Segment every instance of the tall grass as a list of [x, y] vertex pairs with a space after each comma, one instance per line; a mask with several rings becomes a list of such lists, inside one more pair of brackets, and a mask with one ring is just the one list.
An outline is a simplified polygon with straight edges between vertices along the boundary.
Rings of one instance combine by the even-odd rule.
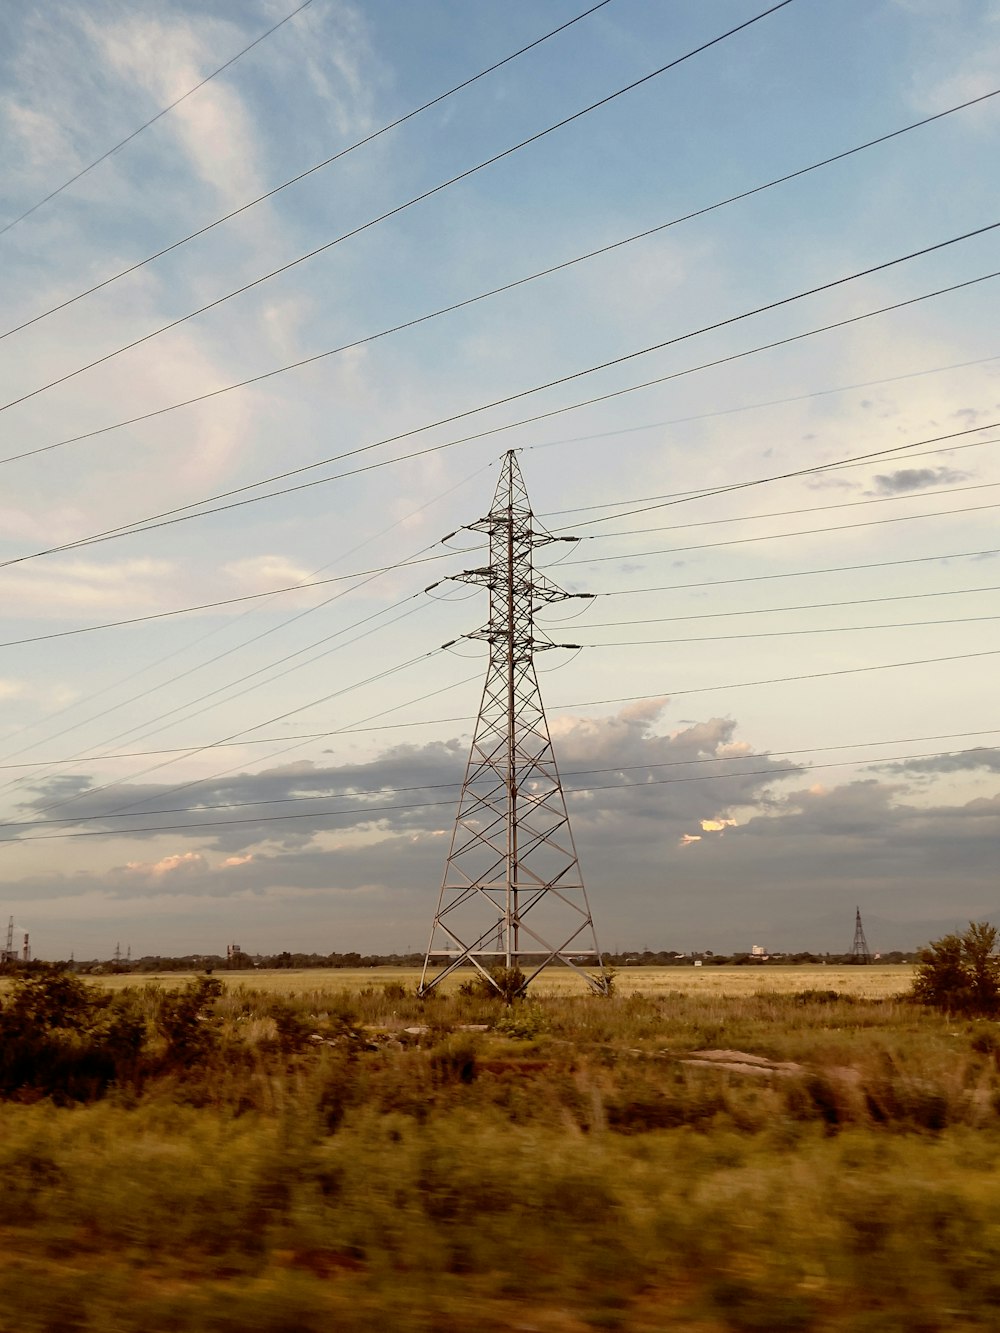
[[[459, 994], [423, 1001], [394, 984], [349, 992], [316, 990], [281, 998], [246, 987], [167, 999], [157, 990], [123, 991], [115, 1001], [143, 1030], [134, 1077], [60, 1100], [25, 1083], [0, 1104], [0, 1330], [220, 1331], [528, 1329], [822, 1330], [826, 1333], [994, 1328], [1000, 1323], [999, 1042], [994, 1024], [950, 1022], [912, 1005], [814, 994], [702, 999], [684, 996], [545, 997], [512, 1006]], [[752, 1075], [697, 1061], [706, 1050], [744, 1051], [774, 1061], [781, 1068]]]

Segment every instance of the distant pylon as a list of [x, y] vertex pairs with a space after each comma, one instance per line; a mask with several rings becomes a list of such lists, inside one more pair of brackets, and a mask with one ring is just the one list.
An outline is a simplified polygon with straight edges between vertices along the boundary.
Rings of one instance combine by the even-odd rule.
[[856, 910], [856, 922], [854, 938], [851, 956], [851, 962], [857, 964], [869, 964], [873, 961], [867, 945], [861, 918], [859, 906]]
[[10, 915], [8, 924], [6, 946], [3, 957], [4, 962], [10, 963], [16, 961], [16, 955], [14, 951], [14, 918]]
[[[490, 563], [454, 577], [489, 589], [489, 618], [486, 626], [463, 637], [489, 644], [489, 665], [419, 988], [424, 994], [457, 969], [471, 965], [498, 991], [503, 989], [492, 973], [497, 966], [524, 972], [523, 990], [550, 963], [566, 964], [599, 993], [610, 989], [593, 924], [536, 675], [534, 657], [538, 651], [575, 645], [554, 644], [533, 623], [537, 606], [574, 598], [533, 570], [533, 552], [540, 547], [577, 538], [553, 537], [535, 521], [513, 449], [505, 455], [491, 513], [467, 527], [489, 538]], [[597, 966], [596, 976], [584, 970], [587, 962]]]

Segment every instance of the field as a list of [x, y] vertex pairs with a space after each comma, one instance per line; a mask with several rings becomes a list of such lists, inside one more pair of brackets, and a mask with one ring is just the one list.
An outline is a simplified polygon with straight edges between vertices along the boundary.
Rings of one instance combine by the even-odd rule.
[[[645, 967], [627, 967], [615, 972], [615, 988], [619, 994], [661, 996], [668, 994], [741, 996], [763, 991], [787, 993], [816, 989], [832, 989], [842, 993], [873, 998], [888, 998], [908, 990], [914, 969], [905, 965], [833, 966]], [[421, 975], [418, 969], [380, 967], [376, 969], [325, 969], [254, 971], [215, 974], [227, 987], [248, 985], [274, 995], [300, 995], [315, 991], [357, 991], [363, 987], [396, 982], [414, 991]], [[531, 995], [569, 996], [586, 991], [585, 983], [568, 968], [548, 968], [531, 987]], [[153, 983], [173, 988], [190, 982], [195, 974], [164, 973], [99, 977], [99, 984], [116, 989], [138, 984]], [[454, 993], [469, 976], [463, 972], [442, 983], [445, 992]]]
[[938, 1015], [903, 999], [909, 968], [622, 969], [611, 998], [540, 991], [510, 1008], [466, 989], [419, 1001], [412, 971], [243, 973], [214, 980], [124, 978], [4, 993], [0, 1118], [0, 1324], [1, 1333], [310, 1333], [329, 1330], [581, 1333], [594, 1329], [704, 1333], [926, 1333], [1000, 1326], [1000, 1026]]

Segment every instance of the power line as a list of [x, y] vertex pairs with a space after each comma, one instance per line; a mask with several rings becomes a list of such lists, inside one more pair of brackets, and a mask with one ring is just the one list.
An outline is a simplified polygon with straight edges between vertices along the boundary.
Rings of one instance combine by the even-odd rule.
[[962, 624], [998, 621], [999, 615], [939, 619], [914, 622], [901, 622], [854, 626], [834, 626], [698, 636], [678, 638], [614, 641], [581, 644], [572, 646], [592, 649], [598, 648], [715, 642], [826, 634], [832, 633], [841, 634], [866, 631]]
[[[276, 667], [307, 652], [332, 638], [337, 638], [353, 629], [358, 628], [383, 615], [414, 599], [418, 594], [411, 594], [388, 608], [383, 608], [376, 612], [350, 625], [342, 627], [342, 628], [326, 638], [318, 641], [294, 652], [288, 654], [274, 662], [245, 674], [234, 681], [230, 681], [223, 685], [196, 698], [174, 708], [170, 709], [154, 718], [118, 733], [107, 741], [106, 744], [111, 744], [115, 742], [138, 732], [140, 739], [150, 735], [158, 734], [158, 732], [164, 730], [164, 727], [155, 728], [153, 731], [149, 728], [154, 724], [168, 718], [174, 717], [179, 713], [205, 700], [213, 698], [217, 695], [227, 690], [231, 690], [248, 680], [250, 680], [266, 671], [272, 670]], [[327, 655], [331, 652], [336, 651], [340, 648], [346, 647], [355, 643], [380, 629], [386, 627], [383, 625], [378, 625], [370, 628], [363, 631], [352, 639], [331, 649], [327, 649], [305, 662], [300, 662], [284, 671], [278, 673], [266, 681], [260, 681], [235, 695], [230, 695], [226, 702], [230, 702], [233, 698], [237, 698], [265, 684], [269, 684], [289, 673], [311, 663], [319, 658]], [[110, 711], [116, 711], [115, 707], [95, 716], [84, 720], [84, 722], [76, 724], [66, 730], [70, 731], [78, 729], [81, 726], [98, 719]], [[162, 685], [154, 687], [127, 701], [129, 703], [142, 698], [162, 687]], [[208, 709], [202, 708], [192, 713], [188, 712], [183, 720], [187, 721], [204, 713]], [[393, 621], [388, 622], [388, 624], [396, 623], [395, 621], [403, 618], [419, 608], [414, 606], [410, 611], [404, 612]], [[181, 679], [184, 675], [188, 675], [200, 668], [196, 666], [175, 679]], [[50, 740], [57, 739], [67, 731], [63, 731], [45, 739]], [[225, 653], [221, 654], [220, 657], [226, 656], [237, 649], [230, 649]], [[346, 693], [357, 685], [343, 689], [340, 693]], [[6, 756], [8, 758], [15, 757], [18, 752], [14, 752], [14, 754]], [[359, 683], [364, 684], [370, 683], [370, 680], [366, 680]], [[263, 635], [258, 635], [257, 638], [264, 637]], [[211, 659], [216, 662], [219, 658]], [[18, 781], [24, 782], [23, 777]], [[8, 787], [14, 784], [8, 783]], [[236, 733], [237, 736], [243, 733]], [[374, 679], [378, 679], [381, 677], [375, 677]], [[33, 746], [25, 748], [35, 748]]]
[[[404, 786], [383, 786], [368, 789], [350, 783], [349, 790], [215, 803], [173, 807], [144, 811], [146, 817], [185, 813], [193, 813], [355, 798], [361, 796], [400, 795], [415, 791], [456, 790], [462, 786], [461, 781], [422, 783]], [[822, 767], [861, 766], [940, 757], [998, 753], [994, 747], [975, 746], [966, 749], [854, 758], [814, 764], [797, 764], [782, 768], [746, 769], [665, 780], [671, 782], [711, 781], [720, 778], [803, 773]], [[736, 762], [751, 762], [769, 758], [773, 750], [741, 756], [719, 756], [694, 759], [617, 765], [562, 771], [562, 778], [582, 777], [612, 773], [649, 772], [672, 768]], [[104, 812], [56, 819], [0, 822], [0, 830], [25, 829], [59, 825], [92, 823], [108, 819], [125, 819], [138, 817], [126, 812]], [[788, 753], [823, 753], [857, 746], [809, 747]], [[974, 734], [996, 734], [997, 729], [988, 729]], [[327, 812], [310, 812], [300, 817], [305, 818]], [[566, 789], [587, 792], [588, 787]], [[131, 830], [125, 828], [119, 830], [126, 837]], [[873, 742], [877, 745], [902, 742]]]
[[139, 135], [235, 63], [251, 50], [308, 7], [313, 0], [306, 1], [276, 23], [224, 63], [109, 149], [99, 156], [10, 222], [0, 227], [1, 236], [29, 216], [133, 140]]
[[[526, 446], [530, 450], [543, 450], [605, 439], [615, 438], [670, 426], [688, 424], [772, 407], [789, 405], [814, 399], [946, 372], [953, 370], [977, 367], [1000, 359], [997, 355], [928, 368], [887, 377], [828, 388], [791, 396], [674, 418], [559, 440], [549, 441]], [[599, 504], [568, 509], [544, 511], [543, 517], [553, 517], [607, 507]], [[634, 503], [632, 499], [620, 503]], [[660, 496], [651, 498], [668, 498]]]
[[[549, 519], [576, 513], [584, 513], [599, 509], [615, 508], [621, 505], [642, 504], [653, 501], [669, 501], [677, 499], [704, 498], [714, 495], [716, 491], [699, 487], [681, 491], [626, 498], [556, 511], [544, 511], [539, 514], [540, 518]], [[860, 460], [825, 465], [824, 471], [849, 470], [863, 465], [870, 460], [864, 455]], [[990, 440], [982, 440], [960, 445], [948, 445], [947, 452], [951, 453], [1000, 442], [1000, 438], [996, 437]], [[945, 451], [939, 448], [915, 453], [906, 453], [899, 461], [907, 462], [916, 458], [930, 457]], [[580, 520], [558, 529], [564, 531], [571, 527], [578, 527], [589, 520]], [[917, 448], [919, 441], [908, 447]], [[613, 436], [615, 432], [609, 432], [608, 436]], [[625, 515], [613, 515], [610, 517], [620, 517]], [[731, 409], [735, 412], [745, 409]]]
[[52, 307], [0, 334], [1, 340], [32, 325], [125, 277], [237, 216], [382, 136], [497, 70], [604, 7], [611, 0], [601, 0], [595, 5], [507, 56], [434, 97], [361, 139], [335, 153], [275, 187], [141, 260], [125, 268]]
[[[205, 662], [197, 663], [192, 667], [161, 682], [124, 702], [134, 702], [220, 660], [243, 648], [285, 628], [344, 596], [365, 586], [390, 568], [386, 566], [373, 571], [369, 571], [367, 575], [351, 585], [350, 587], [327, 598], [317, 606], [306, 609], [286, 619], [276, 626], [254, 635], [249, 639], [228, 649]], [[456, 482], [431, 499], [419, 505], [408, 513], [403, 515], [385, 528], [373, 534], [353, 546], [339, 558], [343, 558], [352, 554], [401, 524], [410, 518], [423, 512], [433, 504], [460, 489], [481, 472], [484, 468], [478, 467], [470, 474]], [[45, 738], [46, 741], [54, 740], [113, 711], [113, 707], [66, 728]], [[421, 548], [405, 561], [397, 562], [398, 567], [403, 568], [433, 548], [437, 543]], [[127, 731], [119, 734], [116, 739], [136, 731], [138, 728], [132, 728]], [[19, 781], [23, 782], [28, 779], [22, 777]], [[313, 573], [321, 573], [322, 568]], [[7, 758], [15, 757], [8, 754]], [[97, 692], [102, 694], [107, 690]], [[64, 708], [61, 712], [68, 711]]]
[[[951, 589], [938, 591], [803, 604], [779, 607], [750, 608], [728, 611], [704, 612], [689, 614], [608, 622], [586, 622], [585, 629], [625, 627], [634, 625], [670, 623], [684, 621], [760, 615], [896, 602], [901, 601], [975, 594], [1000, 590], [1000, 584], [973, 588]], [[614, 596], [614, 593], [599, 593], [591, 596]], [[556, 620], [555, 625], [567, 622]]]
[[[242, 380], [118, 422], [0, 459], [0, 464], [18, 461], [70, 445], [95, 438], [261, 382], [415, 327], [421, 324], [468, 307], [608, 253], [778, 185], [951, 114], [999, 94], [997, 90], [851, 149], [723, 200], [509, 282], [334, 348], [323, 351]], [[0, 336], [0, 340], [36, 321], [32, 320]], [[65, 302], [46, 314], [61, 309], [72, 302]]]
[[809, 577], [835, 573], [865, 571], [875, 569], [924, 563], [939, 560], [985, 558], [1000, 554], [1000, 547], [984, 550], [965, 552], [955, 552], [860, 564], [807, 570], [799, 570], [723, 579], [711, 579], [679, 584], [661, 585], [639, 588], [628, 588], [594, 594], [594, 596], [617, 596], [642, 594], [651, 592], [674, 591], [707, 587], [725, 586], [801, 577]]
[[130, 626], [196, 612], [211, 610], [296, 592], [307, 592], [333, 584], [391, 572], [401, 569], [452, 558], [456, 552], [450, 551], [441, 554], [400, 562], [396, 564], [284, 586], [266, 591], [182, 607], [160, 612], [17, 639], [0, 642], [0, 649], [93, 632]]
[[924, 514], [906, 515], [854, 523], [833, 525], [829, 527], [785, 533], [771, 533], [716, 542], [695, 544], [678, 548], [660, 548], [642, 551], [630, 551], [613, 555], [589, 557], [561, 562], [568, 565], [592, 564], [623, 559], [682, 553], [698, 550], [718, 549], [741, 544], [750, 544], [765, 541], [778, 541], [789, 538], [846, 531], [938, 517], [944, 517], [998, 508], [999, 502], [984, 505], [968, 506], [947, 510], [934, 511]]
[[[662, 694], [671, 699], [682, 696], [780, 683], [787, 683], [906, 668], [916, 666], [968, 660], [1000, 655], [1000, 649], [996, 649], [887, 663], [739, 682], [733, 682], [719, 685], [665, 690]], [[644, 694], [636, 696], [626, 696], [556, 705], [560, 711], [579, 707], [644, 701], [659, 698], [661, 694]]]
[[[278, 737], [263, 737], [250, 741], [233, 741], [219, 742], [203, 749], [243, 747], [251, 744], [293, 741], [326, 740], [332, 737], [431, 726], [466, 723], [474, 720], [474, 715], [467, 715], [425, 719], [372, 726], [348, 726], [315, 733], [300, 733]], [[798, 749], [776, 746], [748, 757], [753, 758], [779, 753], [783, 754], [816, 753], [867, 746], [890, 745], [995, 734], [998, 729], [990, 729], [952, 733], [939, 733], [927, 736], [896, 738], [883, 741], [870, 740], [833, 746], [811, 746]], [[194, 745], [162, 749], [79, 756], [66, 759], [35, 760], [38, 768], [71, 764], [85, 764], [165, 754], [194, 754]], [[745, 756], [727, 756], [716, 759], [672, 761], [674, 765], [708, 762], [735, 762]], [[468, 683], [479, 677], [471, 676], [433, 693], [439, 694]], [[562, 708], [576, 708], [615, 701], [578, 701]], [[29, 766], [0, 763], [0, 769]], [[421, 700], [411, 700], [398, 707], [408, 707]], [[216, 779], [211, 778], [197, 781], [208, 782]], [[657, 765], [642, 765], [649, 768]]]
[[[90, 716], [56, 733], [50, 734], [44, 741], [51, 741], [100, 719], [109, 713], [117, 711], [185, 678], [219, 662], [244, 648], [286, 628], [306, 616], [329, 605], [333, 602], [365, 586], [379, 577], [383, 571], [379, 570], [373, 572], [358, 582], [353, 583], [350, 587], [327, 598], [317, 606], [298, 613], [278, 624], [255, 634], [248, 639], [186, 669], [124, 700], [114, 704], [95, 715]], [[10, 759], [40, 743], [36, 741], [19, 751], [9, 753], [4, 757]], [[138, 730], [136, 726], [116, 735], [112, 740], [117, 740]], [[352, 625], [345, 628], [344, 632], [357, 626]], [[382, 613], [395, 608], [382, 608]], [[156, 720], [169, 715], [169, 713], [160, 715]], [[405, 567], [405, 562], [401, 562], [400, 567]], [[242, 677], [237, 684], [247, 677]], [[426, 546], [425, 550], [432, 548]], [[176, 708], [173, 712], [180, 711]]]
[[735, 27], [535, 134], [463, 171], [358, 226], [222, 296], [92, 361], [0, 406], [0, 412], [31, 399], [149, 341], [303, 263], [347, 240], [432, 197], [525, 148], [667, 72], [687, 60], [790, 4], [794, 0], [779, 0], [768, 9]]
[[[656, 501], [684, 501], [711, 498], [717, 494], [724, 493], [727, 488], [707, 489], [700, 487], [686, 490], [607, 502], [558, 511], [541, 512], [539, 518], [547, 519], [568, 514], [586, 512], [598, 509], [613, 508], [619, 505]], [[950, 444], [941, 448], [901, 453], [893, 461], [907, 463], [914, 459], [932, 457], [945, 452], [951, 454], [988, 445], [1000, 443], [1000, 436], [991, 439], [968, 442], [964, 444]], [[862, 455], [851, 461], [821, 465], [823, 471], [830, 472], [853, 469], [864, 466], [872, 461], [872, 455]], [[894, 499], [903, 498], [904, 494], [914, 498], [936, 493], [927, 490], [917, 489], [910, 492], [901, 492], [893, 496], [879, 497], [879, 499]], [[562, 532], [582, 526], [585, 522], [602, 520], [579, 520], [555, 530]], [[915, 448], [922, 442], [918, 441], [903, 447], [908, 450]], [[610, 519], [628, 516], [624, 513], [605, 516]], [[653, 509], [667, 506], [656, 504], [648, 506]], [[750, 478], [749, 484], [758, 484], [758, 479]], [[785, 475], [767, 479], [784, 480]], [[847, 503], [858, 504], [865, 501], [844, 502], [840, 507]], [[801, 474], [797, 472], [787, 475], [793, 477]], [[734, 484], [739, 488], [747, 482]], [[973, 431], [988, 427], [973, 427]], [[724, 522], [729, 520], [715, 520], [712, 522]], [[784, 511], [788, 512], [808, 512], [806, 511]], [[810, 468], [806, 471], [812, 471], [817, 469]]]
[[[383, 709], [361, 721], [368, 722], [398, 711], [402, 708], [437, 696], [461, 685], [470, 683], [476, 677], [469, 677], [460, 681], [428, 691], [415, 699]], [[239, 770], [241, 764], [237, 763], [215, 773], [206, 778], [191, 780], [177, 785], [158, 795], [168, 796], [203, 785], [206, 781], [213, 781]], [[131, 778], [124, 779], [117, 783], [107, 784], [105, 788], [90, 789], [86, 792], [79, 792], [72, 800], [82, 799], [87, 795], [116, 786], [122, 786], [133, 780], [136, 775]], [[287, 745], [267, 757], [266, 761], [282, 756], [294, 750], [302, 748], [301, 744], [296, 743], [291, 745]], [[116, 811], [110, 812], [116, 814], [126, 810], [134, 809], [136, 806], [144, 804], [154, 797], [150, 796], [133, 802], [126, 806], [118, 807]], [[215, 745], [205, 745], [194, 753], [218, 747]], [[402, 664], [402, 666], [408, 666], [421, 659], [418, 658], [409, 663]], [[383, 674], [392, 674], [394, 670], [402, 669], [402, 667], [397, 667]], [[154, 766], [160, 768], [168, 766], [167, 764]], [[44, 809], [56, 808], [53, 804]], [[332, 735], [340, 734], [338, 731], [334, 731]], [[431, 656], [434, 654], [428, 653], [423, 656]], [[268, 722], [257, 725], [268, 725]], [[349, 728], [342, 728], [341, 731], [345, 731]], [[366, 684], [371, 682], [367, 681], [362, 683]], [[304, 708], [312, 706], [307, 704]], [[64, 802], [60, 804], [67, 804], [70, 802]], [[304, 711], [302, 709], [292, 711]], [[151, 769], [145, 772], [155, 771]], [[379, 679], [379, 676], [372, 679]], [[229, 742], [222, 742], [223, 745]], [[313, 702], [323, 702], [323, 700]], [[248, 728], [252, 730], [257, 728]]]
[[[661, 384], [856, 323], [1000, 277], [1000, 270], [913, 297], [675, 372], [452, 440], [267, 493], [187, 513], [199, 505], [206, 505], [397, 442], [585, 376], [662, 348], [665, 344], [652, 345], [615, 359], [424, 425], [296, 468], [101, 532], [0, 562], [0, 568], [47, 556], [265, 501], [439, 452], [600, 403], [609, 401]], [[722, 323], [731, 323], [814, 293], [817, 289], [810, 290], [735, 317]], [[864, 458], [889, 456], [913, 446], [905, 445], [868, 454]], [[784, 475], [803, 475], [807, 472], [829, 470], [838, 464], [827, 464]], [[680, 341], [719, 326], [713, 325], [678, 336], [670, 342]], [[834, 286], [864, 274], [849, 275], [825, 286]], [[1000, 421], [972, 429], [987, 429]], [[912, 256], [905, 256], [888, 264], [892, 265]], [[704, 494], [722, 493], [725, 487]]]
[[[953, 432], [912, 442], [885, 450], [874, 451], [825, 464], [816, 464], [762, 477], [747, 479], [715, 487], [680, 492], [670, 496], [650, 498], [661, 499], [665, 502], [648, 508], [662, 508], [699, 499], [711, 498], [773, 482], [792, 479], [815, 473], [841, 470], [924, 445], [957, 439], [970, 434], [1000, 426], [999, 420]], [[612, 518], [628, 516], [620, 514], [607, 517]], [[995, 442], [978, 440], [977, 444]], [[589, 534], [580, 540], [591, 540]], [[943, 450], [928, 451], [935, 454]], [[579, 523], [566, 526], [579, 527]], [[555, 531], [567, 531], [566, 527]], [[905, 458], [913, 456], [906, 453]]]
[[[233, 694], [227, 692], [305, 653], [414, 600], [420, 594], [411, 594], [395, 603], [304, 647], [243, 675], [119, 734], [109, 740], [108, 744], [138, 732], [138, 740], [157, 734], [175, 724], [169, 721], [166, 726], [155, 727], [156, 723], [175, 718], [178, 713], [184, 713], [183, 721], [189, 721], [224, 703], [228, 703], [317, 661], [333, 652], [352, 645], [374, 633], [390, 626], [422, 609], [420, 605], [414, 606], [382, 624], [373, 626], [343, 643], [327, 648], [311, 657]], [[187, 712], [196, 705], [226, 692], [226, 698], [206, 707]]]
[[[265, 726], [277, 723], [308, 709], [387, 678], [439, 654], [442, 649], [435, 649], [419, 654], [408, 660], [377, 672], [368, 677], [337, 689], [319, 698], [286, 711], [253, 726], [241, 729], [223, 738], [222, 743], [230, 741]], [[90, 789], [87, 794], [93, 795], [103, 791], [115, 789], [177, 761], [167, 760], [129, 777], [106, 784], [102, 787]], [[81, 798], [84, 793], [78, 793], [73, 796], [43, 807], [40, 813], [65, 806]], [[191, 753], [191, 758], [215, 746], [208, 744], [196, 748]]]
[[[377, 806], [365, 805], [333, 811], [318, 811], [223, 820], [213, 820], [125, 829], [85, 830], [0, 839], [0, 842], [24, 844], [30, 842], [69, 838], [117, 837], [124, 838], [140, 835], [269, 824], [294, 821], [342, 818], [346, 816], [380, 817], [390, 812], [454, 806], [453, 799]], [[728, 773], [651, 779], [632, 783], [592, 784], [585, 787], [565, 787], [566, 794], [588, 794], [598, 791], [646, 792], [650, 786], [685, 784], [696, 782], [721, 782], [752, 776], [775, 777], [804, 774], [820, 768], [865, 766], [875, 761], [866, 759], [850, 761], [832, 761], [808, 766], [796, 765]], [[951, 750], [927, 754], [884, 757], [880, 762], [893, 762], [916, 758], [937, 758], [957, 753]], [[434, 784], [426, 790], [438, 786], [457, 787], [462, 784]], [[957, 751], [958, 754], [972, 754], [977, 750]], [[107, 818], [111, 816], [88, 816], [83, 818]], [[0, 825], [0, 828], [20, 827], [16, 825]], [[61, 821], [38, 821], [44, 823], [55, 823]], [[358, 822], [370, 822], [367, 817]]]
[[[1000, 482], [992, 482], [902, 492], [890, 495], [758, 514], [744, 514], [710, 520], [703, 520], [686, 523], [585, 535], [581, 540], [587, 540], [643, 534], [664, 531], [678, 531], [686, 529], [751, 521], [768, 518], [795, 516], [839, 509], [889, 503], [996, 488]], [[668, 499], [660, 503], [646, 505], [640, 508], [583, 521], [570, 526], [579, 527], [586, 523], [596, 524], [662, 509], [676, 502]], [[714, 497], [717, 491], [688, 492], [683, 499]], [[999, 442], [994, 440], [977, 442], [982, 444]], [[566, 528], [555, 529], [562, 533]]]
[[[367, 571], [360, 577], [360, 581], [353, 584], [351, 588], [326, 599], [317, 605], [300, 612], [287, 618], [274, 627], [252, 636], [222, 653], [215, 656], [165, 680], [125, 702], [131, 703], [190, 675], [252, 644], [297, 622], [323, 608], [346, 594], [365, 586], [382, 573], [389, 572], [390, 567], [386, 566], [373, 571]], [[398, 518], [384, 528], [371, 534], [341, 554], [337, 559], [347, 558], [412, 518], [420, 514], [439, 501], [459, 490], [483, 471], [484, 467], [478, 467], [471, 473], [449, 486], [439, 493]], [[46, 741], [54, 740], [81, 726], [105, 716], [111, 709], [107, 709], [101, 713], [93, 715], [82, 723], [78, 723], [46, 737]], [[117, 682], [115, 686], [106, 687], [87, 699], [79, 700], [49, 717], [61, 715], [82, 703], [88, 702], [120, 684], [125, 683], [140, 672], [127, 677], [125, 681]], [[397, 562], [401, 569], [411, 561], [415, 562], [417, 558], [433, 548], [436, 543], [420, 549], [411, 557], [407, 557], [407, 561]], [[320, 573], [337, 561], [332, 561], [314, 571], [310, 577]], [[169, 654], [158, 662], [151, 665], [158, 665], [176, 655], [176, 652]], [[31, 728], [29, 726], [20, 728], [16, 735]], [[245, 618], [250, 612], [243, 612], [236, 622], [240, 619]], [[202, 636], [202, 641], [217, 631], [212, 631], [208, 636]], [[27, 780], [22, 777], [21, 781]], [[147, 667], [142, 670], [151, 669]]]
[[[159, 612], [62, 630], [0, 642], [0, 649], [140, 624], [203, 611], [217, 609], [295, 592], [306, 592], [335, 583], [362, 578], [451, 558], [455, 553], [469, 553], [480, 548], [459, 548], [438, 555], [426, 556], [372, 569], [289, 585], [267, 591], [181, 607]], [[877, 498], [756, 515], [739, 515], [728, 518], [670, 526], [666, 529], [654, 528], [635, 530], [639, 533], [706, 526], [815, 512], [832, 509], [918, 498], [957, 491], [983, 489], [1000, 483], [983, 483], [972, 486], [947, 488], [939, 491], [924, 491]], [[700, 490], [680, 494], [694, 498], [712, 494]], [[622, 536], [628, 533], [608, 533], [601, 536]], [[999, 441], [978, 441], [980, 445]], [[668, 497], [648, 497], [655, 500]], [[869, 600], [893, 600], [889, 599], [864, 599]]]

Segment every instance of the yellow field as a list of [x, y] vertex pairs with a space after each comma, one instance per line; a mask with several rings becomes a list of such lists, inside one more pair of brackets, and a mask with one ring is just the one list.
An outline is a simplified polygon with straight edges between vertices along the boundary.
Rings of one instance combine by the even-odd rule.
[[[672, 968], [628, 967], [615, 972], [616, 993], [660, 995], [677, 992], [689, 995], [741, 996], [759, 991], [796, 992], [812, 989], [836, 991], [874, 998], [889, 997], [909, 989], [914, 967], [905, 964], [860, 966], [804, 966], [682, 967]], [[352, 991], [397, 980], [410, 989], [417, 987], [419, 969], [382, 967], [371, 969], [289, 969], [214, 973], [227, 986], [245, 985], [283, 995], [336, 990]], [[585, 993], [586, 986], [579, 976], [568, 969], [551, 967], [532, 986], [532, 993], [539, 995]], [[194, 974], [172, 973], [95, 977], [94, 982], [111, 988], [152, 983], [174, 988], [190, 980]], [[453, 990], [472, 973], [459, 973], [444, 983], [444, 990]]]

